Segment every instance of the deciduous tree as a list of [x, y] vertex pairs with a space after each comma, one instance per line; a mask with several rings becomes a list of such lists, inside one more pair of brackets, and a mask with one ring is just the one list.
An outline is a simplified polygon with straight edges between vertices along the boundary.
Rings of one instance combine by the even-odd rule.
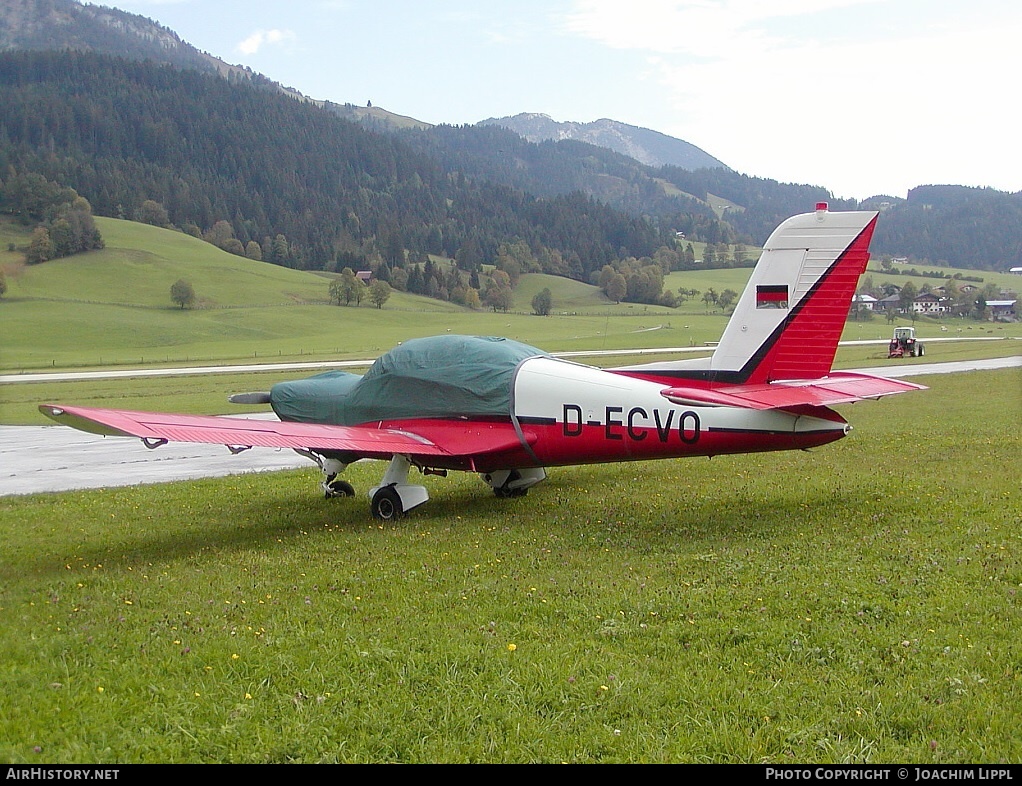
[[391, 294], [391, 286], [385, 281], [378, 279], [372, 283], [369, 289], [369, 298], [378, 309], [382, 309], [383, 304], [388, 300]]
[[178, 279], [171, 287], [170, 291], [171, 299], [183, 309], [192, 305], [196, 298], [194, 290], [190, 282], [183, 279]]
[[28, 247], [26, 255], [26, 261], [30, 264], [37, 264], [48, 260], [53, 257], [53, 247], [48, 230], [44, 227], [40, 226], [33, 231]]
[[544, 288], [532, 298], [531, 304], [534, 314], [541, 316], [548, 316], [551, 310], [553, 300], [550, 288]]
[[608, 297], [618, 303], [620, 303], [627, 293], [627, 282], [623, 275], [619, 273], [614, 273], [608, 278], [605, 290]]
[[142, 204], [136, 213], [135, 220], [139, 222], [148, 224], [159, 227], [167, 227], [170, 223], [168, 213], [162, 204], [154, 200], [146, 199]]

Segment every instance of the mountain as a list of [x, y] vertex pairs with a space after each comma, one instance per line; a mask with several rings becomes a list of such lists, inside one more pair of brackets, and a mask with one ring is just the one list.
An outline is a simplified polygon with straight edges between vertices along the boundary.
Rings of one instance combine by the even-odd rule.
[[602, 119], [589, 123], [559, 122], [542, 113], [522, 113], [512, 117], [492, 118], [480, 122], [480, 125], [496, 125], [511, 129], [530, 142], [575, 140], [610, 149], [652, 167], [673, 166], [689, 170], [708, 168], [728, 168], [724, 163], [694, 145], [658, 132], [608, 119]]
[[581, 280], [621, 256], [651, 256], [668, 236], [654, 223], [620, 212], [576, 193], [546, 199], [444, 167], [394, 133], [376, 133], [309, 102], [296, 101], [280, 93], [193, 70], [72, 51], [0, 53], [0, 210], [46, 191], [39, 179], [72, 187], [91, 203], [95, 215], [140, 218], [166, 212], [160, 220], [244, 253], [286, 265], [309, 269], [403, 265], [428, 254], [457, 257], [467, 272], [496, 257], [502, 244], [523, 240], [530, 249], [564, 261], [564, 269]]
[[71, 0], [6, 0], [0, 8], [0, 50], [58, 50], [68, 48], [142, 59], [147, 58], [179, 66], [208, 71], [218, 70], [216, 59], [204, 54], [182, 41], [176, 33], [146, 18], [111, 8], [82, 5]]
[[[385, 240], [415, 253], [455, 253], [469, 238], [492, 260], [500, 243], [520, 237], [533, 246], [557, 250], [572, 260], [565, 268], [584, 281], [593, 269], [627, 252], [640, 257], [682, 231], [690, 240], [761, 245], [780, 220], [827, 200], [833, 210], [858, 208], [855, 200], [836, 200], [824, 186], [790, 184], [739, 174], [698, 148], [660, 133], [609, 120], [589, 124], [558, 123], [543, 115], [525, 114], [465, 126], [431, 125], [381, 109], [310, 99], [242, 66], [229, 64], [182, 41], [176, 33], [142, 16], [68, 0], [0, 0], [0, 107], [0, 182], [13, 167], [74, 188], [89, 199], [97, 215], [132, 215], [148, 199], [164, 204], [174, 224], [206, 231], [218, 220], [230, 221], [240, 239], [258, 242], [282, 233], [294, 247], [289, 264], [319, 266], [369, 260]], [[1022, 264], [1022, 195], [953, 186], [920, 186], [906, 199], [874, 197], [860, 206], [884, 210], [874, 240], [874, 253], [961, 267], [1000, 269]], [[61, 50], [93, 53], [88, 57], [47, 60]], [[8, 58], [27, 50], [40, 51], [41, 62]], [[99, 55], [149, 63], [134, 70]], [[139, 104], [132, 106], [109, 92], [119, 88]], [[300, 140], [283, 132], [289, 123], [304, 130]], [[216, 81], [195, 84], [197, 71]]]
[[173, 31], [143, 16], [97, 5], [84, 5], [74, 0], [4, 0], [0, 5], [0, 52], [23, 50], [37, 51], [72, 50], [111, 55], [136, 60], [146, 60], [220, 75], [231, 80], [240, 80], [263, 84], [294, 93], [245, 67], [231, 64], [197, 49], [183, 40]]

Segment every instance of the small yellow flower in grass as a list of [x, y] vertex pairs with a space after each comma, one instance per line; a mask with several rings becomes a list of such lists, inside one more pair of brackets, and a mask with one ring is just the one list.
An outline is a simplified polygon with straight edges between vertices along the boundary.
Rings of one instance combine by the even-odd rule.
[[240, 657], [237, 653], [233, 653], [231, 657], [232, 660], [236, 660], [240, 658]]
[[513, 652], [517, 649], [517, 645], [514, 643], [509, 643], [507, 646], [508, 651]]
[[252, 699], [252, 697], [250, 693], [246, 693], [245, 695], [245, 699], [248, 700]]
[[97, 690], [98, 693], [103, 693], [104, 691], [104, 690], [103, 686], [97, 686], [96, 690]]

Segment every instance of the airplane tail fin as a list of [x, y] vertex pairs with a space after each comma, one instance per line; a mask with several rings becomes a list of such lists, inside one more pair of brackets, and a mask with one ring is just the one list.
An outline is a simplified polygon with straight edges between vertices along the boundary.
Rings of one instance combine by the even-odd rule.
[[878, 214], [872, 211], [829, 212], [826, 203], [819, 203], [815, 212], [788, 218], [772, 233], [710, 361], [711, 381], [752, 384], [786, 380], [814, 380], [830, 374], [835, 353], [858, 283], [870, 257], [868, 249]]

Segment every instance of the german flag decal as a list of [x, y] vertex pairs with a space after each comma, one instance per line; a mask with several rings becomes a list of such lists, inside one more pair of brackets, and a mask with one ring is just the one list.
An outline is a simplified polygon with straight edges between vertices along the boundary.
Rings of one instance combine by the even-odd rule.
[[788, 285], [758, 285], [756, 288], [756, 308], [761, 309], [767, 308], [780, 309], [787, 309], [789, 305], [788, 302]]

